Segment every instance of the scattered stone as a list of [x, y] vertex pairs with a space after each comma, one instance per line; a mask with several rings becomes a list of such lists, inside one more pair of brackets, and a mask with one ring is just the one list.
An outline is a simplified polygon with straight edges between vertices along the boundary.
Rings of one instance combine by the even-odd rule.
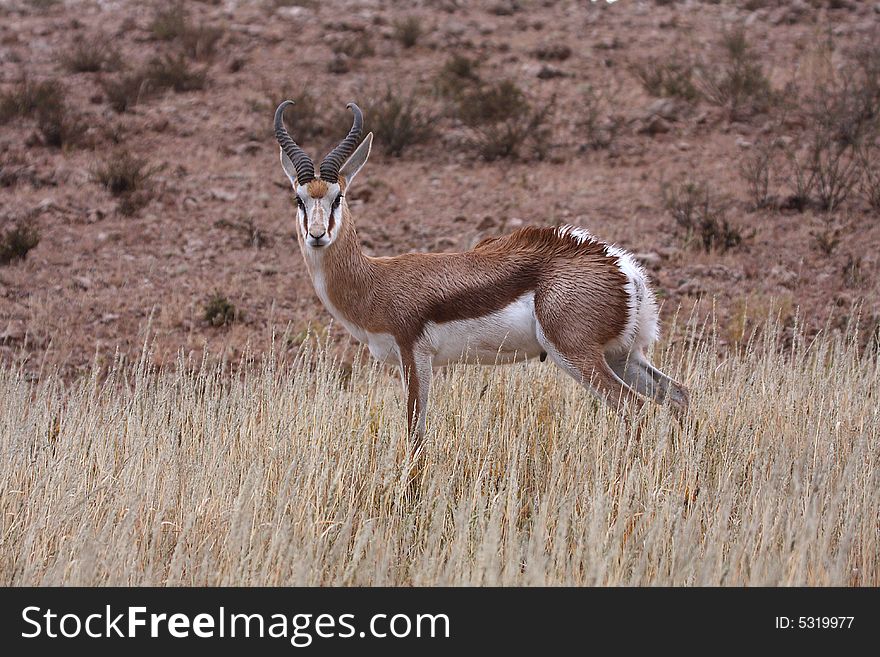
[[498, 223], [496, 219], [490, 215], [485, 215], [476, 228], [479, 231], [484, 231], [497, 226]]
[[674, 99], [670, 98], [661, 98], [652, 102], [643, 112], [642, 119], [649, 119], [658, 116], [669, 121], [675, 121], [679, 120], [684, 112], [682, 105]]
[[786, 267], [781, 265], [774, 265], [770, 271], [770, 277], [778, 284], [789, 289], [795, 287], [798, 281], [798, 276], [796, 272], [792, 271]]
[[442, 251], [450, 251], [455, 249], [458, 244], [458, 240], [448, 237], [441, 237], [435, 242], [437, 250]]
[[306, 7], [294, 5], [295, 6], [282, 6], [277, 8], [275, 13], [280, 18], [284, 20], [297, 21], [303, 18], [308, 13], [308, 9]]
[[277, 274], [278, 270], [275, 266], [265, 263], [259, 263], [255, 266], [255, 270], [264, 276], [273, 276]]
[[212, 198], [218, 200], [226, 202], [231, 202], [237, 200], [237, 192], [225, 189], [218, 188], [210, 189], [210, 194]]
[[655, 116], [643, 122], [638, 131], [641, 134], [645, 134], [654, 135], [666, 133], [670, 132], [670, 126], [668, 122], [659, 116]]
[[536, 76], [541, 80], [558, 78], [567, 77], [567, 73], [557, 68], [545, 65], [541, 67]]
[[75, 287], [84, 290], [88, 290], [92, 287], [92, 282], [90, 278], [86, 276], [74, 276], [72, 279]]

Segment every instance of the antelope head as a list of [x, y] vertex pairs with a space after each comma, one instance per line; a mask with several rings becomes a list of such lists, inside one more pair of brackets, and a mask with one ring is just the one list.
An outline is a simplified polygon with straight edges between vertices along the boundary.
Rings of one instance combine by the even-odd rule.
[[316, 177], [314, 164], [307, 154], [293, 140], [284, 126], [283, 111], [294, 102], [287, 99], [279, 105], [275, 113], [274, 124], [276, 138], [279, 143], [282, 168], [292, 184], [297, 206], [297, 232], [299, 241], [304, 253], [312, 253], [330, 247], [339, 235], [350, 229], [350, 218], [345, 201], [345, 193], [354, 178], [366, 162], [371, 151], [372, 132], [358, 145], [363, 126], [363, 115], [359, 107], [353, 103], [346, 105], [354, 114], [353, 124], [348, 134], [323, 160]]

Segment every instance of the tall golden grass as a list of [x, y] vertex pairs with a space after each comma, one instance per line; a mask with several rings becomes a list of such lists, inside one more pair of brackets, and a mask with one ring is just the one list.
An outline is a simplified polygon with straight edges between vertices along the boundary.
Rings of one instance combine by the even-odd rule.
[[349, 373], [324, 348], [306, 347], [295, 357], [269, 356], [234, 369], [181, 361], [173, 371], [156, 372], [143, 360], [67, 384], [50, 373], [33, 380], [8, 365], [0, 373], [0, 584], [13, 585], [880, 585], [880, 371], [876, 350], [860, 354], [852, 337], [799, 338], [783, 353], [768, 336], [718, 359], [711, 335], [656, 352], [653, 360], [691, 386], [693, 410], [682, 425], [665, 409], [651, 408], [636, 441], [635, 423], [621, 421], [555, 368], [537, 362], [502, 368], [454, 367], [435, 376], [419, 496], [408, 496], [404, 413], [399, 383], [392, 372], [357, 360]]

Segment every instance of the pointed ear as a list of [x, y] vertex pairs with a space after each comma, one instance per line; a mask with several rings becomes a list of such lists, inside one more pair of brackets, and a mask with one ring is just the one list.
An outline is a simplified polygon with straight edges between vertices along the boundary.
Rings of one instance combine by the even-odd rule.
[[371, 151], [371, 146], [374, 133], [370, 132], [361, 143], [351, 156], [340, 169], [339, 176], [345, 179], [346, 187], [350, 186], [354, 178], [358, 173], [367, 161]]
[[297, 173], [293, 164], [286, 154], [280, 148], [280, 156], [282, 168], [289, 179], [293, 187], [297, 188]]

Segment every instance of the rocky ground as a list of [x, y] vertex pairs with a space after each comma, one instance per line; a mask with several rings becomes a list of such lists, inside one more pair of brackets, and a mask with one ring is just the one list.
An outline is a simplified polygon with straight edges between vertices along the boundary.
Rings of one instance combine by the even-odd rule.
[[[267, 347], [272, 330], [286, 331], [292, 349], [311, 326], [342, 346], [348, 339], [342, 327], [332, 327], [311, 286], [295, 242], [290, 195], [270, 127], [274, 106], [287, 96], [302, 101], [287, 125], [315, 160], [346, 133], [345, 103], [357, 99], [377, 137], [377, 149], [349, 198], [366, 252], [378, 255], [424, 250], [462, 250], [484, 237], [530, 223], [577, 224], [638, 254], [653, 278], [667, 321], [677, 312], [715, 318], [721, 348], [738, 340], [765, 317], [779, 311], [786, 327], [839, 330], [859, 315], [866, 336], [880, 319], [880, 214], [871, 201], [876, 181], [876, 112], [866, 111], [856, 146], [836, 137], [828, 151], [852, 178], [848, 195], [823, 203], [820, 184], [799, 198], [795, 162], [808, 172], [817, 116], [841, 116], [839, 110], [815, 111], [817, 96], [837, 102], [856, 97], [875, 102], [869, 75], [879, 41], [880, 4], [869, 2], [497, 2], [307, 2], [187, 2], [180, 9], [166, 3], [32, 0], [0, 3], [0, 219], [5, 240], [16, 229], [39, 239], [22, 259], [13, 248], [0, 269], [0, 355], [33, 371], [56, 365], [71, 375], [118, 352], [136, 357], [149, 334], [156, 365], [173, 364], [179, 350], [235, 358]], [[102, 184], [99, 173], [124, 153], [143, 161], [135, 189]], [[471, 111], [506, 79], [516, 85], [514, 115]], [[768, 191], [759, 210], [742, 171], [767, 152]], [[486, 139], [508, 127], [523, 139], [518, 154], [489, 153]], [[731, 96], [725, 76], [742, 63], [760, 81], [745, 95]], [[54, 115], [20, 100], [26, 85], [41, 85], [58, 106]], [[738, 30], [747, 38], [748, 52], [738, 61], [724, 40]], [[187, 69], [157, 74], [156, 56]], [[119, 101], [119, 86], [128, 78], [134, 90]], [[471, 66], [449, 64], [453, 54], [470, 59]], [[652, 86], [649, 73], [659, 68], [666, 78]], [[672, 339], [687, 338], [679, 326]]]

